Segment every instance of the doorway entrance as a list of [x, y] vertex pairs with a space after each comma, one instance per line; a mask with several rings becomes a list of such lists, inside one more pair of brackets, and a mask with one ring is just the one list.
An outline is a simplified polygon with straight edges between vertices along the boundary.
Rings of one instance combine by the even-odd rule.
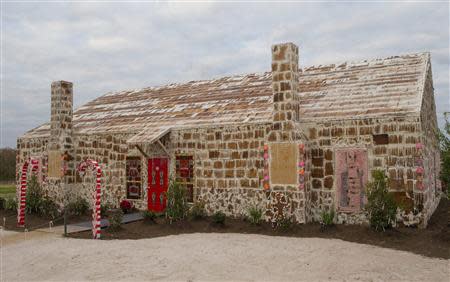
[[168, 158], [153, 158], [148, 160], [148, 210], [156, 212], [161, 212], [165, 210], [166, 206], [166, 194], [168, 187]]

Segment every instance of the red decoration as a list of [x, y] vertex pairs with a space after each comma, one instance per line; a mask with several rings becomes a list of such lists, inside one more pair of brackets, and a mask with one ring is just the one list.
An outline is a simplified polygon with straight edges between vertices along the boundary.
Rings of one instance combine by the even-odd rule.
[[99, 239], [101, 234], [101, 182], [102, 170], [97, 161], [92, 160], [88, 159], [85, 161], [80, 163], [77, 168], [78, 172], [83, 176], [87, 168], [91, 167], [96, 176], [96, 185], [95, 192], [93, 195], [94, 205], [93, 209], [92, 222], [92, 230], [94, 239]]
[[25, 225], [25, 217], [26, 199], [27, 181], [27, 177], [29, 165], [31, 162], [32, 170], [33, 175], [37, 172], [38, 168], [39, 161], [35, 159], [30, 158], [26, 160], [22, 166], [22, 172], [20, 180], [20, 198], [18, 204], [18, 218], [17, 216], [18, 223], [18, 227], [24, 227]]
[[133, 205], [130, 201], [126, 200], [122, 200], [120, 203], [120, 207], [124, 213], [130, 212], [133, 207]]

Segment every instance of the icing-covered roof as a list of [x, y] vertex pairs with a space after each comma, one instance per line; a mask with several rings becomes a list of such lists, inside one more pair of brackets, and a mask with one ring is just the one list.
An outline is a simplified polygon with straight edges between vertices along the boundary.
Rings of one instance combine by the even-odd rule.
[[[148, 134], [154, 136], [154, 132], [165, 132], [167, 128], [235, 123], [271, 122], [272, 118], [272, 101], [271, 72], [225, 77], [213, 80], [199, 81], [133, 90], [108, 93], [74, 110], [73, 125], [76, 134], [107, 133], [139, 133], [135, 141], [146, 139]], [[429, 53], [421, 53], [357, 62], [309, 67], [299, 70], [300, 121], [312, 121], [320, 119], [342, 119], [412, 114], [420, 111], [423, 88], [427, 68], [429, 64]], [[50, 123], [47, 123], [25, 133], [24, 138], [32, 137], [49, 136]]]

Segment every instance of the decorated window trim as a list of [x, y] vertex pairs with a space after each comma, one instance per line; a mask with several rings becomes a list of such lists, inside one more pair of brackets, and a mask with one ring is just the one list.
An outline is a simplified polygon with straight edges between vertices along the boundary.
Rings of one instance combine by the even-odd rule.
[[[126, 184], [126, 199], [133, 200], [141, 200], [143, 197], [143, 184], [142, 161], [142, 157], [137, 155], [130, 155], [126, 157], [126, 166], [125, 170]], [[133, 161], [134, 160], [138, 164], [137, 168], [138, 172], [136, 177], [138, 177], [138, 180], [134, 179], [130, 179], [129, 170], [129, 162]], [[138, 190], [137, 195], [130, 195], [130, 190], [129, 192], [130, 185], [136, 185], [138, 186]]]
[[[174, 170], [175, 174], [175, 178], [178, 183], [184, 188], [185, 188], [188, 194], [187, 201], [189, 203], [193, 203], [196, 195], [195, 194], [194, 184], [195, 182], [195, 159], [193, 154], [175, 154]], [[186, 177], [181, 174], [181, 159], [184, 158], [189, 161], [188, 168], [188, 176]], [[188, 190], [188, 187], [193, 190]]]
[[305, 174], [306, 166], [305, 168], [306, 154], [305, 145], [302, 143], [301, 142], [298, 146], [299, 161], [298, 164], [298, 175], [299, 173], [298, 181], [299, 183], [298, 188], [300, 191], [304, 190], [305, 186]]

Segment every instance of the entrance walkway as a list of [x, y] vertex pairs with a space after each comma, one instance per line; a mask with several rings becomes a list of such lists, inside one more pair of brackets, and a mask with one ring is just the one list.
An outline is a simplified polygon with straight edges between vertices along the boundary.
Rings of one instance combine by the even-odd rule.
[[[86, 221], [84, 222], [83, 222], [72, 224], [67, 225], [67, 233], [73, 233], [85, 231], [93, 229], [92, 228], [92, 222], [90, 221]], [[124, 214], [122, 221], [122, 224], [128, 223], [136, 221], [143, 219], [142, 214], [138, 212], [136, 213]], [[101, 227], [104, 228], [109, 226], [109, 222], [108, 219], [102, 219], [101, 222]], [[59, 226], [52, 229], [62, 229], [62, 234], [64, 230], [64, 226]]]

